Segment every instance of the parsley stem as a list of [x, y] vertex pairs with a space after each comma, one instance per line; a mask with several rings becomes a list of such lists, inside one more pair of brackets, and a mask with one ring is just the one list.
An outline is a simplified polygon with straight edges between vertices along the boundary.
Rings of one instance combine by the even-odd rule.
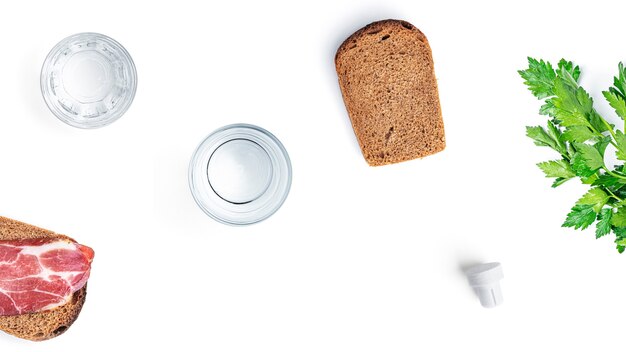
[[612, 197], [619, 201], [619, 202], [623, 202], [623, 199], [622, 199], [618, 197], [611, 191], [609, 190], [611, 189], [606, 188], [605, 189], [611, 196]]
[[[609, 132], [613, 138], [615, 140], [616, 140], [616, 136], [614, 131], [612, 127], [604, 118], [600, 117], [600, 118], [605, 126], [606, 126]], [[611, 144], [612, 144], [616, 147], [618, 146], [612, 141], [611, 140]]]
[[612, 176], [617, 178], [624, 179], [626, 180], [626, 176], [621, 175], [614, 172], [610, 170], [605, 166], [603, 166], [603, 168], [605, 171], [607, 173]]
[[[615, 143], [616, 138], [615, 134], [612, 128], [604, 118], [600, 117], [603, 123], [607, 128], [612, 137], [612, 139], [608, 142], [611, 144], [616, 148], [618, 148], [616, 142]], [[589, 126], [589, 127], [592, 131], [593, 132], [603, 138], [603, 134], [597, 130], [597, 129], [590, 125]]]

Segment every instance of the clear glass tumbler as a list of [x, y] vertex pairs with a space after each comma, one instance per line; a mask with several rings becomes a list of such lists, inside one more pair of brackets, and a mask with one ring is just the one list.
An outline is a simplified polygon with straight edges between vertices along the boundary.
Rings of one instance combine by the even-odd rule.
[[291, 163], [287, 152], [279, 140], [269, 132], [257, 126], [246, 124], [236, 124], [223, 127], [210, 134], [198, 147], [194, 153], [189, 168], [189, 182], [193, 198], [203, 211], [216, 220], [229, 225], [247, 225], [259, 222], [274, 214], [283, 204], [290, 190], [292, 175]]
[[65, 38], [52, 49], [46, 58], [42, 67], [40, 85], [45, 102], [54, 115], [67, 124], [80, 128], [97, 128], [110, 124], [122, 116], [130, 106], [135, 95], [137, 84], [136, 69], [131, 57], [124, 47], [114, 40], [104, 35], [96, 33], [81, 33]]

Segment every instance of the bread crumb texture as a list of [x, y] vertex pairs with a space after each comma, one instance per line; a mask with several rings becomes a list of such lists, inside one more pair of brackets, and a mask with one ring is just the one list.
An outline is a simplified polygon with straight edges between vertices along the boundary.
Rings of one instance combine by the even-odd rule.
[[426, 36], [418, 29], [407, 21], [393, 20], [386, 20], [372, 23], [354, 33], [337, 50], [335, 63], [342, 95], [356, 136], [363, 154], [369, 165], [377, 166], [401, 162], [434, 154], [445, 148], [445, 136], [432, 55]]

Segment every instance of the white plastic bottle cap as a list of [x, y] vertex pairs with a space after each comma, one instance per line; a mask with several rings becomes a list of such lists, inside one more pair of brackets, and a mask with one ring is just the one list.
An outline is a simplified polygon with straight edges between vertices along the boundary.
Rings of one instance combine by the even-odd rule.
[[480, 264], [468, 268], [465, 272], [470, 285], [474, 290], [478, 296], [483, 307], [490, 308], [500, 305], [503, 301], [502, 293], [499, 282], [503, 277], [503, 273], [501, 264], [497, 262]]

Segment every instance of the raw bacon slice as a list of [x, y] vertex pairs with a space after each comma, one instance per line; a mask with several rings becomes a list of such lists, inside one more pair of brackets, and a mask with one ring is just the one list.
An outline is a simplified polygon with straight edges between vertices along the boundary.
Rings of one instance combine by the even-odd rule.
[[17, 315], [38, 312], [55, 308], [64, 304], [70, 299], [73, 293], [81, 289], [86, 283], [89, 278], [91, 263], [95, 254], [91, 248], [79, 244], [68, 238], [42, 238], [25, 240], [5, 241], [0, 241], [0, 316]]

